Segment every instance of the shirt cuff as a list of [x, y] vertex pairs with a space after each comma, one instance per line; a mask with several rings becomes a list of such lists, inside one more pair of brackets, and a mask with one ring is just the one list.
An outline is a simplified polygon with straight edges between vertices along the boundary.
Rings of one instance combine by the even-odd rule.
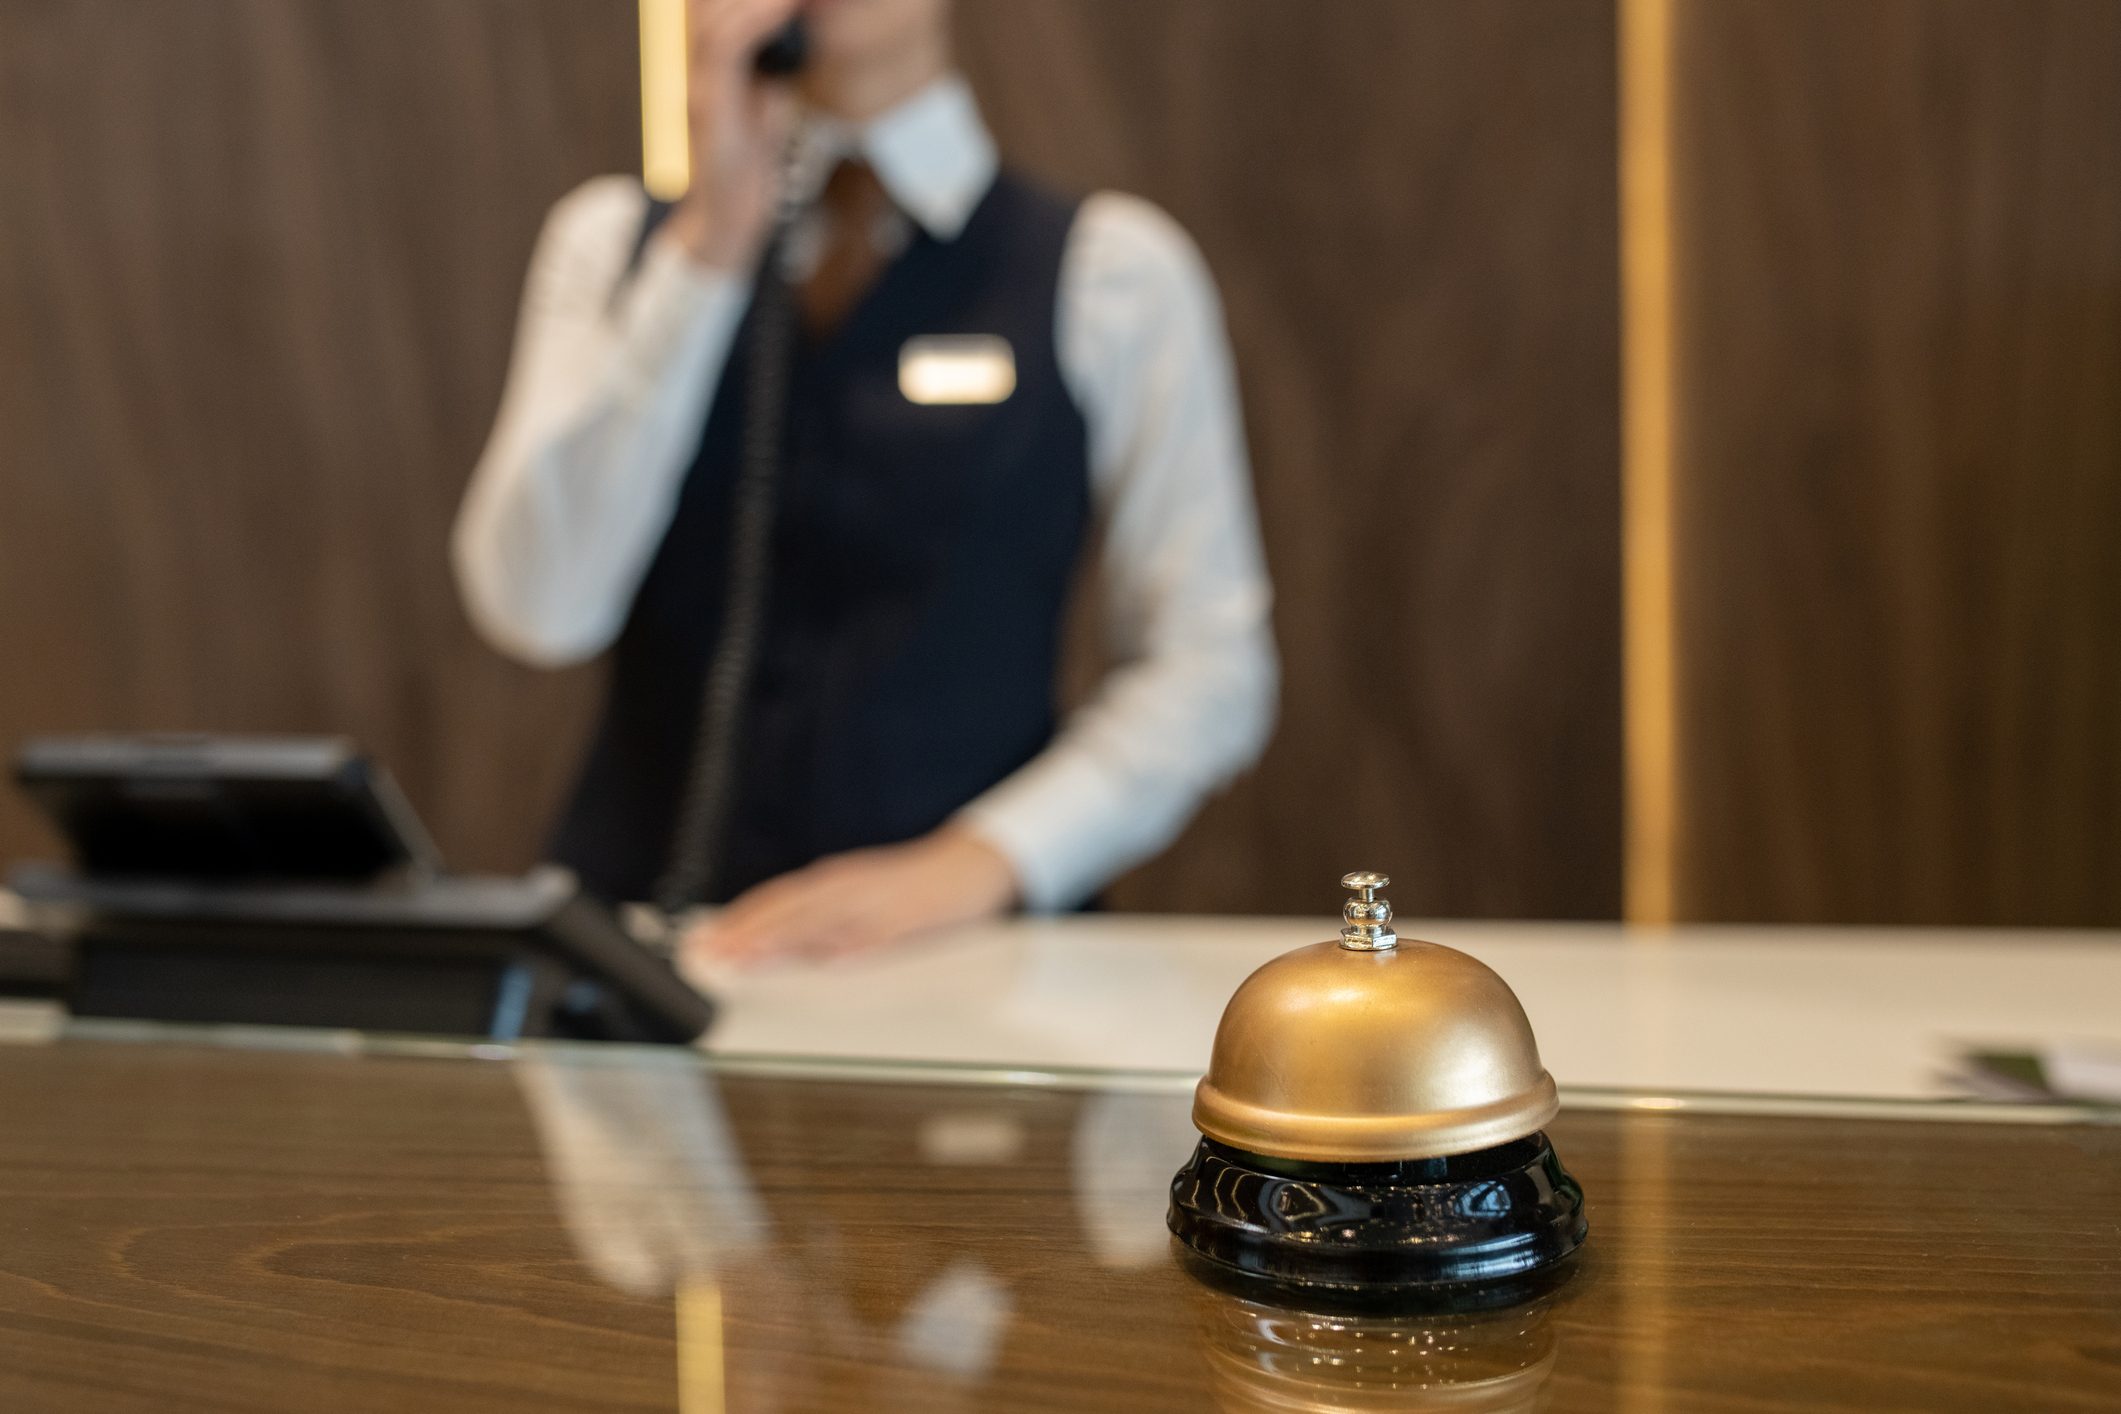
[[1110, 826], [1112, 812], [1083, 781], [1046, 769], [1058, 763], [1035, 763], [985, 793], [959, 811], [952, 821], [998, 850], [1009, 862], [1016, 877], [1022, 910], [1032, 914], [1059, 913], [1079, 906], [1133, 860], [1135, 842], [1116, 838]]

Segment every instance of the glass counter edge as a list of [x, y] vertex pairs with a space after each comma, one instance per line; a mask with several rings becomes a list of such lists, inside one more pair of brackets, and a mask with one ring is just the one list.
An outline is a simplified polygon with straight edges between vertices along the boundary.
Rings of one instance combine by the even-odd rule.
[[[74, 1041], [205, 1045], [233, 1049], [418, 1059], [506, 1061], [528, 1054], [564, 1057], [570, 1065], [691, 1065], [733, 1077], [852, 1083], [886, 1083], [1091, 1090], [1108, 1093], [1190, 1095], [1199, 1072], [843, 1056], [720, 1053], [687, 1047], [538, 1040], [499, 1042], [292, 1027], [215, 1026], [57, 1016], [38, 1024], [0, 1024], [0, 1042]], [[1978, 1098], [1861, 1096], [1641, 1089], [1564, 1085], [1560, 1089], [1564, 1110], [1738, 1116], [1916, 1120], [2049, 1125], [2121, 1125], [2121, 1106], [1983, 1100]]]

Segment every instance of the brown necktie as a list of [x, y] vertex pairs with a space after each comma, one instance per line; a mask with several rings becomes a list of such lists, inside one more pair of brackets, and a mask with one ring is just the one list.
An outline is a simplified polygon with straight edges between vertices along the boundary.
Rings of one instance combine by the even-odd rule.
[[818, 264], [800, 289], [800, 305], [805, 327], [814, 336], [833, 331], [868, 291], [887, 262], [877, 234], [891, 210], [891, 201], [867, 163], [852, 159], [842, 162], [830, 176], [820, 196], [819, 209], [825, 226]]

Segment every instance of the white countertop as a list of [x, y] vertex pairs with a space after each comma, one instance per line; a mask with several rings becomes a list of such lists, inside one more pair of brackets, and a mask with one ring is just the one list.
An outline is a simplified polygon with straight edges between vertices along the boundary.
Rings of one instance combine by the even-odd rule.
[[[1723, 927], [1637, 930], [1601, 924], [1401, 922], [1401, 936], [1448, 943], [1498, 970], [1522, 999], [1547, 1064], [1565, 1088], [1901, 1099], [1966, 1094], [1947, 1074], [1966, 1048], [2030, 1051], [2065, 1042], [2121, 1051], [2121, 932]], [[1332, 936], [1338, 921], [1104, 915], [990, 924], [890, 954], [745, 974], [710, 971], [695, 977], [723, 1002], [707, 1049], [731, 1056], [791, 1055], [983, 1063], [1022, 1069], [1089, 1067], [1199, 1073], [1224, 1002], [1248, 972], [1282, 951]]]

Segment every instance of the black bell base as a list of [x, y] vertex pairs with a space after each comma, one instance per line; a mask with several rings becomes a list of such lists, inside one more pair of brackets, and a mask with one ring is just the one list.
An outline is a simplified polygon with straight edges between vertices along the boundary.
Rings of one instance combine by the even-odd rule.
[[1320, 1310], [1461, 1312], [1491, 1309], [1535, 1299], [1566, 1280], [1588, 1231], [1582, 1192], [1543, 1133], [1475, 1153], [1387, 1163], [1313, 1163], [1253, 1154], [1204, 1138], [1174, 1180], [1167, 1221], [1197, 1276], [1262, 1300]]

